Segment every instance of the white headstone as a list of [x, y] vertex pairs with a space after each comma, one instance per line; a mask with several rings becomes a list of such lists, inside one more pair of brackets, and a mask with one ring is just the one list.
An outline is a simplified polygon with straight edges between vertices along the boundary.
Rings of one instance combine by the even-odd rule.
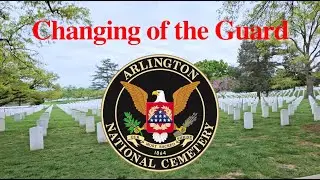
[[282, 126], [289, 125], [289, 114], [287, 109], [281, 109], [280, 114], [281, 127]]
[[88, 133], [95, 132], [95, 127], [94, 116], [89, 116], [87, 117], [86, 118], [86, 132]]
[[103, 143], [107, 142], [107, 139], [105, 133], [103, 131], [102, 123], [100, 122], [96, 124], [97, 128], [97, 139], [98, 143]]
[[233, 105], [229, 105], [228, 108], [228, 115], [232, 115], [234, 111], [234, 109]]
[[252, 113], [256, 113], [257, 104], [252, 104], [251, 107], [251, 111]]
[[240, 108], [234, 108], [234, 114], [233, 112], [234, 118], [234, 120], [240, 120], [240, 115], [241, 117], [240, 112]]
[[252, 129], [253, 127], [253, 114], [250, 112], [245, 112], [244, 115], [244, 128], [247, 129]]
[[92, 115], [96, 115], [97, 113], [97, 109], [92, 109]]
[[49, 120], [50, 118], [50, 114], [47, 112], [43, 113], [40, 117], [40, 120]]
[[283, 99], [281, 98], [278, 99], [278, 104], [279, 108], [282, 108], [283, 106]]
[[243, 104], [243, 111], [247, 111], [248, 109], [248, 104], [249, 103], [245, 102]]
[[3, 111], [5, 110], [0, 110], [0, 119], [5, 119], [6, 115], [7, 114]]
[[46, 121], [48, 120], [39, 120], [37, 124], [37, 125], [43, 129], [42, 132], [43, 132], [43, 136], [47, 136], [47, 125]]
[[32, 151], [35, 150], [44, 149], [44, 144], [43, 139], [42, 128], [40, 127], [32, 127], [34, 128], [30, 128], [29, 131], [30, 146], [30, 150]]
[[314, 121], [320, 121], [320, 106], [316, 106], [314, 109]]
[[15, 114], [14, 115], [14, 120], [17, 121], [21, 121], [22, 119], [22, 115], [17, 113]]
[[317, 106], [317, 103], [314, 102], [311, 106], [312, 114], [314, 114], [314, 111]]
[[79, 118], [79, 125], [81, 126], [85, 126], [86, 124], [86, 116], [82, 114]]
[[76, 111], [75, 114], [75, 121], [78, 122], [79, 122], [82, 115], [81, 112]]
[[262, 117], [267, 118], [269, 117], [269, 106], [263, 106], [262, 109]]
[[277, 112], [277, 102], [273, 102], [272, 105], [272, 112]]
[[4, 118], [0, 118], [0, 132], [4, 132], [5, 130], [5, 119]]
[[294, 115], [294, 108], [292, 104], [289, 104], [288, 107], [288, 112], [289, 116], [290, 116]]

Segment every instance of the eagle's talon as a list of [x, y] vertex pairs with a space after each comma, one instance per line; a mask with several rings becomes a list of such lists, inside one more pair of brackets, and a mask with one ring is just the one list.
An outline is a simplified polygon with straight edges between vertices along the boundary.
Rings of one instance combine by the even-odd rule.
[[134, 133], [138, 134], [139, 133], [144, 129], [143, 127], [141, 128], [138, 126], [134, 128]]
[[182, 134], [186, 132], [186, 127], [182, 126], [179, 128], [176, 127], [176, 131], [177, 129], [181, 134], [182, 132]]

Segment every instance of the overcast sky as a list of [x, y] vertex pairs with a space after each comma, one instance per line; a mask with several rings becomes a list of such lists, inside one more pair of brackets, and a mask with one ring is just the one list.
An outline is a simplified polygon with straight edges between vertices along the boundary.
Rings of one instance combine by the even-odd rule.
[[[217, 38], [215, 34], [215, 26], [218, 22], [218, 15], [216, 11], [220, 6], [220, 2], [106, 2], [91, 2], [79, 2], [80, 5], [90, 9], [94, 27], [98, 25], [102, 26], [106, 25], [108, 20], [112, 20], [114, 24], [128, 26], [136, 25], [141, 26], [140, 38], [142, 39], [141, 43], [136, 46], [127, 45], [127, 41], [110, 41], [106, 44], [101, 46], [94, 45], [93, 41], [88, 40], [84, 41], [58, 41], [54, 44], [45, 46], [39, 49], [41, 61], [47, 64], [46, 69], [57, 73], [61, 78], [57, 81], [63, 86], [73, 85], [80, 87], [90, 87], [92, 76], [95, 70], [95, 66], [104, 58], [109, 58], [114, 62], [118, 63], [121, 67], [137, 57], [157, 53], [164, 53], [179, 56], [192, 62], [196, 62], [205, 59], [222, 59], [232, 65], [236, 64], [236, 60], [238, 49], [240, 45], [240, 40], [232, 40], [224, 41]], [[209, 38], [204, 41], [196, 40], [198, 41], [179, 41], [174, 38], [174, 31], [173, 25], [184, 20], [188, 20], [190, 24], [198, 27], [206, 25], [209, 29]], [[163, 20], [170, 20], [171, 24], [169, 28], [167, 41], [152, 41], [147, 39], [145, 34], [148, 27], [160, 25]]]

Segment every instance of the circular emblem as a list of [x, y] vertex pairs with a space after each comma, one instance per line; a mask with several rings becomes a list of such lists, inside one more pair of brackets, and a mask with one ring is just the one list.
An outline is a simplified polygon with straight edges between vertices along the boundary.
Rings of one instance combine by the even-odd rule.
[[167, 171], [177, 169], [189, 164], [199, 157], [206, 149], [210, 144], [214, 136], [218, 123], [218, 107], [216, 95], [210, 83], [202, 73], [194, 66], [190, 63], [178, 57], [158, 54], [142, 57], [131, 62], [121, 69], [115, 76], [109, 84], [104, 96], [102, 104], [102, 124], [108, 140], [110, 144], [117, 153], [128, 162], [136, 166], [147, 170], [156, 171]]

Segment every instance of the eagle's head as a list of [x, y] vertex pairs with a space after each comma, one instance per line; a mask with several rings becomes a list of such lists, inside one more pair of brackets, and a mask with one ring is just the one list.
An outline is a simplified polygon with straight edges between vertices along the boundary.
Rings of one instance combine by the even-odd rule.
[[152, 92], [152, 95], [156, 95], [157, 96], [157, 100], [156, 98], [155, 102], [167, 102], [165, 98], [165, 94], [163, 90], [156, 90]]

